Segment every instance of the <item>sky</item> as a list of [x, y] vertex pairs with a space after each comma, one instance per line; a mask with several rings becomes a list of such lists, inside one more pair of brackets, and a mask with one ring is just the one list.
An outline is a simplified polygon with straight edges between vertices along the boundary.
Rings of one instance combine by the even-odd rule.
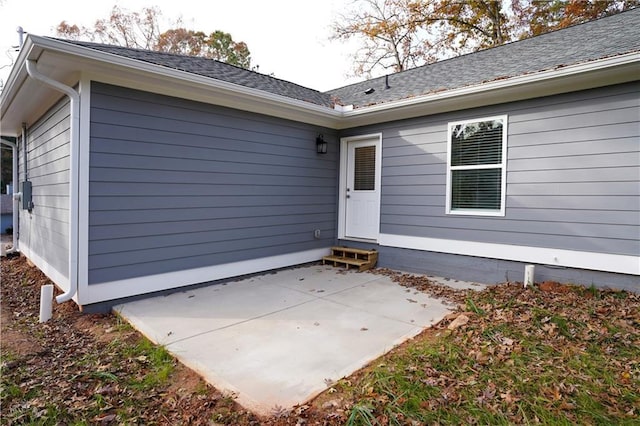
[[[352, 64], [350, 57], [356, 44], [329, 40], [332, 22], [353, 0], [135, 0], [57, 0], [0, 0], [0, 79], [5, 83], [16, 55], [15, 46], [19, 43], [16, 29], [19, 25], [27, 32], [42, 36], [55, 36], [55, 28], [61, 21], [91, 28], [97, 19], [107, 18], [114, 4], [130, 11], [139, 11], [145, 7], [158, 6], [165, 21], [174, 21], [180, 18], [186, 28], [208, 33], [218, 30], [230, 33], [235, 41], [245, 41], [251, 53], [252, 66], [258, 65], [261, 72], [311, 88], [324, 91], [362, 80], [351, 76]], [[165, 22], [161, 29], [171, 29], [170, 22]]]

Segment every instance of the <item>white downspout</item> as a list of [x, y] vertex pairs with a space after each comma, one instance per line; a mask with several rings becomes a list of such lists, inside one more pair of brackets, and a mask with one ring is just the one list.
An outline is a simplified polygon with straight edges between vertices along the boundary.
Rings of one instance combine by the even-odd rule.
[[28, 171], [27, 138], [27, 127], [26, 123], [22, 123], [21, 134], [21, 138], [23, 150], [23, 165], [24, 181], [29, 181]]
[[79, 147], [80, 113], [80, 97], [78, 92], [71, 87], [63, 84], [40, 73], [37, 68], [37, 62], [33, 60], [26, 60], [26, 69], [30, 77], [45, 84], [67, 95], [70, 100], [70, 158], [69, 219], [69, 287], [68, 291], [56, 297], [56, 303], [62, 303], [71, 300], [77, 292], [78, 284], [78, 238], [79, 194], [78, 190], [79, 186]]
[[18, 150], [17, 144], [6, 140], [2, 140], [2, 143], [12, 148], [12, 193], [12, 220], [13, 234], [12, 238], [13, 240], [12, 249], [7, 252], [8, 253], [19, 252], [18, 240], [19, 224], [19, 198], [21, 194], [15, 190], [18, 184]]

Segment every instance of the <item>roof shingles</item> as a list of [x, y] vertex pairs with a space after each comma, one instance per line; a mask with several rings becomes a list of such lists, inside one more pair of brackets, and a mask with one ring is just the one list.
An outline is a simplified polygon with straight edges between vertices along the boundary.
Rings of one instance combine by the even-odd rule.
[[64, 41], [76, 45], [132, 59], [146, 62], [239, 85], [264, 91], [283, 96], [328, 107], [333, 107], [331, 95], [270, 76], [207, 58], [136, 49], [88, 42], [63, 40]]
[[[640, 7], [619, 14], [534, 37], [396, 73], [388, 76], [389, 88], [385, 88], [385, 76], [380, 77], [328, 91], [324, 93], [286, 81], [210, 59], [77, 41], [66, 41], [84, 47], [199, 75], [331, 108], [335, 104], [352, 105], [356, 108], [480, 84], [610, 57], [640, 51], [640, 38], [638, 32], [640, 25]], [[370, 88], [376, 89], [371, 93], [364, 93]]]
[[[480, 84], [505, 78], [509, 78], [619, 55], [632, 52], [640, 51], [640, 37], [638, 31], [640, 27], [640, 8], [609, 17], [519, 41], [400, 72], [388, 76], [389, 88], [385, 90], [385, 77], [380, 77], [326, 92], [338, 98], [343, 105], [352, 104], [355, 108]], [[371, 87], [376, 90], [368, 95], [364, 92]]]

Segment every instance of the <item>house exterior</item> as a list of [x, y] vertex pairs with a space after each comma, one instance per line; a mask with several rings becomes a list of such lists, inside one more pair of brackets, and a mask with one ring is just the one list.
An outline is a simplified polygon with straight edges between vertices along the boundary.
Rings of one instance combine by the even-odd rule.
[[[212, 60], [28, 35], [0, 100], [3, 136], [17, 137], [20, 191], [18, 248], [66, 292], [58, 301], [71, 298], [85, 309], [101, 309], [125, 299], [319, 260], [335, 244], [378, 249], [379, 266], [481, 282], [521, 281], [525, 264], [536, 264], [536, 278], [640, 290], [640, 42], [640, 8], [548, 34], [348, 86], [324, 93]], [[316, 139], [327, 141], [327, 153], [317, 153]]]

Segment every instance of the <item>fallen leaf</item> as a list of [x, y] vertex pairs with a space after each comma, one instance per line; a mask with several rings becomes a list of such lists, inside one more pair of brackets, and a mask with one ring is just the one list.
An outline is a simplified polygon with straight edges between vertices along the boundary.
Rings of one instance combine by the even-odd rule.
[[506, 337], [503, 337], [502, 340], [502, 342], [504, 345], [511, 346], [514, 344], [514, 340]]
[[454, 330], [468, 323], [469, 319], [470, 318], [463, 314], [461, 314], [453, 321], [449, 324], [447, 328], [450, 330]]
[[114, 414], [108, 414], [106, 415], [94, 417], [94, 421], [98, 422], [102, 424], [107, 424], [115, 420], [117, 416]]

